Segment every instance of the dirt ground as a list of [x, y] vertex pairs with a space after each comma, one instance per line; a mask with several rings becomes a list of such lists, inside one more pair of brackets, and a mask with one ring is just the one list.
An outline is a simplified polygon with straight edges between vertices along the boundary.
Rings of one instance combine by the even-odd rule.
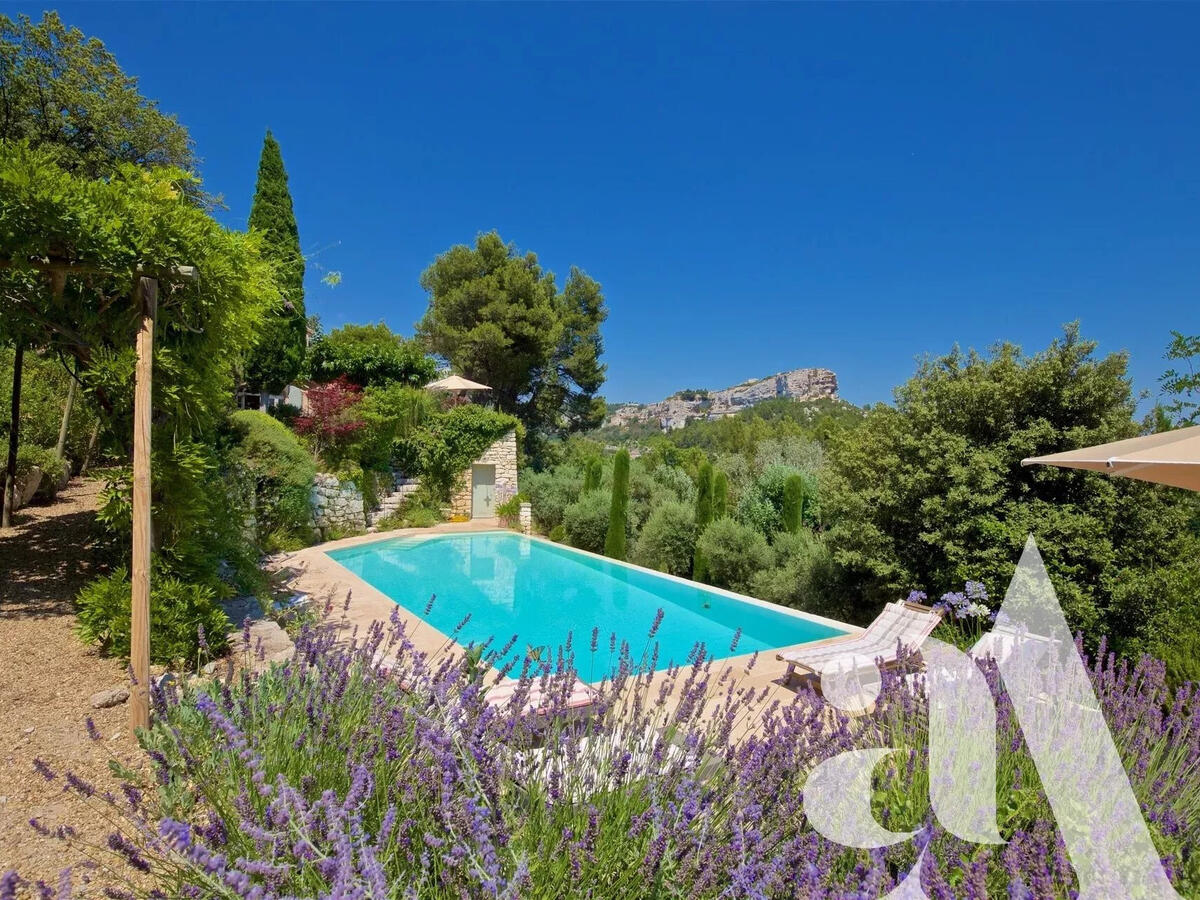
[[[85, 646], [74, 634], [73, 598], [95, 569], [92, 544], [100, 482], [76, 478], [51, 504], [18, 511], [14, 527], [0, 532], [0, 872], [14, 868], [25, 878], [57, 884], [59, 870], [83, 862], [82, 854], [35, 832], [28, 823], [34, 816], [48, 825], [70, 824], [89, 842], [103, 843], [109, 831], [99, 814], [85, 805], [74, 793], [64, 794], [62, 776], [49, 783], [33, 769], [33, 760], [39, 757], [57, 771], [70, 770], [103, 790], [115, 786], [107, 765], [110, 757], [137, 766], [141, 756], [128, 724], [127, 705], [93, 711], [89, 701], [93, 693], [125, 683], [124, 666]], [[102, 737], [98, 743], [88, 737], [84, 723], [91, 716]]]

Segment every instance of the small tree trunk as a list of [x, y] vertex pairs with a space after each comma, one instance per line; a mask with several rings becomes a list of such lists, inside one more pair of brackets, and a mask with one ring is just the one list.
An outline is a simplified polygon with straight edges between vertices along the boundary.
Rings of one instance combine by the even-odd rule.
[[100, 421], [98, 417], [91, 431], [88, 443], [81, 465], [79, 472], [81, 476], [87, 472], [98, 437], [100, 426]]
[[70, 418], [74, 404], [77, 385], [75, 378], [71, 378], [68, 393], [64, 407], [56, 449], [56, 456], [61, 461], [64, 456]]
[[20, 406], [24, 345], [18, 341], [15, 348], [12, 387], [11, 422], [2, 514], [0, 514], [0, 527], [11, 527], [13, 513], [16, 503], [15, 491], [16, 485], [15, 479], [19, 441]]

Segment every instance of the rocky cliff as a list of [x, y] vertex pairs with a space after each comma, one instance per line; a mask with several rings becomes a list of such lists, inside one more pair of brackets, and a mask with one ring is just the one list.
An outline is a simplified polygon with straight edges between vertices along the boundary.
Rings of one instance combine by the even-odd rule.
[[605, 426], [622, 426], [645, 423], [656, 423], [665, 430], [683, 427], [691, 419], [726, 417], [765, 400], [779, 397], [806, 400], [837, 397], [837, 375], [830, 370], [818, 368], [799, 368], [759, 379], [753, 379], [731, 387], [713, 391], [683, 391], [656, 403], [646, 404], [625, 404], [616, 408], [604, 422]]

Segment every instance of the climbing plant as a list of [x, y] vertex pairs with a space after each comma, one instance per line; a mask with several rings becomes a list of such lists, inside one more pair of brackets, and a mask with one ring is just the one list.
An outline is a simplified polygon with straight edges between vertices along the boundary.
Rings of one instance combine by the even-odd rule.
[[516, 417], [472, 404], [465, 404], [450, 409], [436, 416], [409, 440], [424, 485], [441, 497], [448, 496], [457, 476], [493, 443], [512, 430], [517, 432], [518, 447], [523, 437], [523, 429]]

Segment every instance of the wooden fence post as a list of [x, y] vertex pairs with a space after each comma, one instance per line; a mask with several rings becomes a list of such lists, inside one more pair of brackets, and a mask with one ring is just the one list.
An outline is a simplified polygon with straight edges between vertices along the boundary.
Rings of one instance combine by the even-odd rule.
[[154, 329], [157, 304], [158, 281], [152, 278], [139, 276], [135, 284], [134, 302], [142, 317], [136, 341], [137, 357], [135, 383], [133, 434], [131, 643], [130, 656], [133, 683], [130, 700], [130, 721], [133, 728], [149, 728], [150, 642], [151, 484], [150, 456], [151, 452], [152, 376]]

